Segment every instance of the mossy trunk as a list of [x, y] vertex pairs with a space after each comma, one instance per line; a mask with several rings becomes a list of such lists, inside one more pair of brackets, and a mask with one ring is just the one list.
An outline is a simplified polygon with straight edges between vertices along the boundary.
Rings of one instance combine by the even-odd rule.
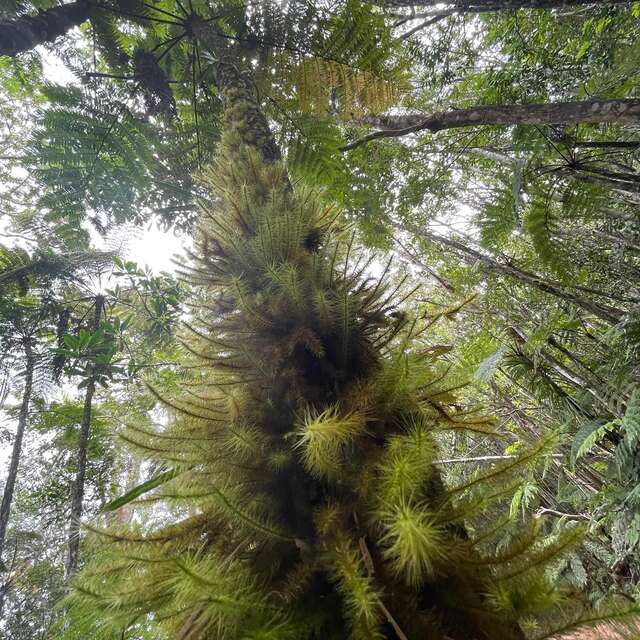
[[[406, 631], [409, 639], [432, 640], [518, 640], [525, 637], [518, 625], [501, 619], [485, 601], [487, 583], [481, 572], [461, 565], [457, 571], [444, 573], [417, 589], [409, 587], [393, 573], [384, 558], [383, 550], [371, 538], [368, 529], [358, 524], [367, 520], [350, 488], [328, 489], [324, 482], [317, 482], [298, 462], [287, 465], [286, 473], [280, 474], [269, 488], [281, 504], [280, 515], [294, 533], [298, 544], [281, 547], [284, 558], [272, 560], [280, 567], [281, 578], [309, 553], [316, 553], [327, 544], [312, 517], [322, 503], [321, 496], [345, 502], [352, 511], [353, 518], [350, 537], [359, 541], [362, 553], [368, 556], [370, 577], [384, 595], [385, 602], [381, 603], [383, 636], [392, 639]], [[295, 349], [271, 381], [272, 387], [265, 396], [263, 390], [254, 390], [254, 394], [275, 405], [280, 416], [287, 416], [286, 427], [279, 429], [286, 437], [301, 408], [308, 405], [322, 407], [341, 402], [341, 395], [347, 393], [354, 382], [364, 379], [378, 368], [378, 355], [373, 347], [371, 354], [355, 356], [354, 362], [341, 362], [326, 356], [328, 340], [324, 339], [325, 358], [311, 358]], [[225, 107], [225, 128], [228, 138], [239, 143], [236, 148], [232, 142], [231, 150], [243, 155], [255, 149], [265, 163], [280, 163], [281, 153], [258, 101], [253, 77], [232, 49], [222, 49], [222, 44], [217, 41], [217, 51], [221, 58], [217, 65], [216, 82]], [[430, 499], [436, 504], [445, 501], [446, 491], [438, 472], [434, 469], [429, 480], [431, 491]], [[305, 380], [304, 392], [293, 399], [289, 391], [299, 385], [292, 380], [284, 384], [286, 370], [293, 372], [296, 380]], [[448, 527], [452, 538], [468, 540], [462, 524], [454, 523]], [[328, 598], [328, 582], [321, 578], [313, 598]], [[283, 167], [279, 189], [286, 193], [292, 191], [287, 172]], [[382, 454], [385, 442], [383, 437], [368, 455], [374, 458]], [[308, 326], [289, 329], [289, 334], [306, 331]], [[337, 633], [349, 635], [349, 624]], [[278, 190], [278, 185], [271, 183], [267, 188]], [[278, 339], [267, 335], [267, 340]], [[200, 39], [207, 40], [206, 33]]]
[[[467, 422], [450, 414], [445, 368], [415, 343], [424, 328], [400, 307], [407, 294], [370, 270], [372, 260], [355, 249], [354, 237], [342, 230], [339, 212], [316, 191], [290, 180], [241, 52], [219, 41], [208, 23], [194, 24], [193, 31], [215, 54], [217, 86], [225, 107], [225, 125], [216, 166], [201, 173], [213, 194], [203, 207], [190, 265], [184, 272], [196, 292], [182, 342], [187, 353], [179, 389], [151, 391], [174, 417], [167, 427], [152, 431], [129, 424], [121, 437], [172, 470], [150, 499], [168, 502], [182, 518], [168, 526], [111, 529], [99, 533], [103, 543], [90, 570], [78, 576], [76, 599], [84, 615], [101, 607], [102, 617], [122, 623], [149, 615], [167, 637], [194, 640], [267, 638], [281, 640], [522, 640], [517, 611], [499, 611], [498, 600], [509, 600], [507, 583], [495, 590], [491, 562], [463, 526], [462, 518], [486, 508], [492, 500], [468, 493], [482, 482], [482, 477], [448, 490], [433, 463], [437, 456], [436, 432], [444, 428], [482, 430], [487, 425], [477, 419]], [[524, 547], [505, 553], [506, 581], [526, 571], [520, 557]], [[490, 480], [503, 472], [493, 468]], [[523, 464], [534, 456], [526, 451]]]

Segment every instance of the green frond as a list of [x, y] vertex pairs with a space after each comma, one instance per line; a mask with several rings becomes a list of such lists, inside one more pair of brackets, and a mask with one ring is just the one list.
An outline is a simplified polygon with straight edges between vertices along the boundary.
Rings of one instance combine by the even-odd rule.
[[400, 83], [386, 80], [366, 69], [358, 69], [350, 65], [316, 57], [303, 59], [294, 70], [294, 84], [297, 90], [299, 103], [302, 111], [319, 112], [322, 116], [334, 108], [344, 117], [354, 118], [368, 113], [380, 113], [397, 104], [401, 92]]
[[320, 180], [326, 184], [331, 184], [347, 177], [344, 161], [339, 152], [339, 148], [343, 143], [342, 134], [333, 121], [320, 117], [304, 114], [286, 124], [282, 131], [287, 150], [287, 163], [293, 173], [309, 181]]
[[552, 204], [540, 198], [535, 198], [527, 210], [523, 220], [523, 227], [530, 237], [536, 251], [542, 262], [555, 271], [559, 276], [564, 277], [567, 272], [567, 266], [559, 246], [552, 238]]
[[542, 438], [531, 447], [520, 452], [513, 458], [500, 464], [496, 464], [491, 470], [484, 472], [478, 472], [472, 479], [467, 482], [448, 490], [449, 495], [454, 496], [480, 484], [504, 478], [509, 478], [511, 474], [516, 473], [531, 465], [535, 465], [540, 460], [542, 456], [552, 448], [557, 440], [556, 434], [551, 434], [549, 437]]
[[377, 498], [384, 504], [402, 504], [404, 500], [420, 499], [426, 482], [433, 472], [432, 463], [436, 454], [434, 444], [429, 433], [429, 429], [422, 421], [409, 421], [405, 427], [405, 433], [392, 436], [388, 441], [385, 451], [378, 466], [381, 484], [381, 490]]
[[582, 426], [575, 436], [572, 445], [570, 456], [573, 465], [581, 458], [591, 451], [595, 445], [603, 439], [607, 434], [617, 427], [619, 427], [619, 421], [616, 420], [607, 422], [602, 420], [591, 421]]
[[226, 452], [235, 460], [242, 463], [261, 457], [266, 449], [267, 441], [261, 431], [253, 425], [241, 424], [236, 423], [226, 428], [220, 439], [220, 447]]
[[539, 544], [526, 555], [519, 559], [510, 566], [499, 566], [498, 575], [500, 580], [509, 580], [532, 574], [533, 571], [544, 567], [563, 554], [575, 547], [584, 539], [585, 531], [583, 527], [577, 526], [567, 529], [560, 533], [552, 539]]
[[497, 248], [504, 245], [518, 225], [518, 220], [514, 205], [513, 191], [506, 187], [499, 190], [492, 200], [484, 206], [481, 212], [479, 222], [481, 226], [481, 245], [486, 248], [491, 249]]
[[488, 599], [494, 608], [515, 621], [520, 620], [528, 616], [533, 616], [546, 613], [556, 608], [560, 608], [567, 603], [567, 594], [558, 589], [542, 572], [537, 572], [518, 581], [492, 583], [489, 588]]
[[620, 424], [623, 435], [622, 440], [616, 449], [615, 455], [620, 476], [627, 476], [633, 474], [637, 446], [640, 441], [640, 389], [636, 387], [633, 391]]
[[127, 504], [144, 494], [167, 482], [177, 476], [179, 472], [175, 470], [171, 470], [156, 475], [152, 478], [132, 489], [120, 497], [107, 503], [103, 508], [103, 511], [114, 511]]
[[603, 640], [636, 640], [640, 635], [640, 607], [621, 608], [576, 618], [559, 627], [544, 634], [536, 636], [534, 640], [582, 640], [588, 638]]

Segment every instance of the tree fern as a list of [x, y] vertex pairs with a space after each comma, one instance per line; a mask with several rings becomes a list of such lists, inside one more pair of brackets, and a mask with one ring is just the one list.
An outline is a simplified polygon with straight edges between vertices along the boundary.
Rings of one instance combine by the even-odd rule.
[[[43, 111], [41, 123], [35, 130], [31, 144], [31, 153], [39, 159], [35, 175], [44, 188], [40, 205], [49, 209], [49, 217], [78, 225], [88, 207], [94, 211], [93, 223], [102, 231], [115, 221], [121, 222], [131, 218], [130, 210], [135, 202], [136, 208], [146, 206], [169, 211], [176, 209], [188, 212], [192, 198], [190, 177], [182, 183], [167, 184], [163, 179], [166, 170], [159, 159], [168, 150], [152, 127], [130, 111], [125, 101], [115, 100], [104, 92], [99, 92], [91, 103], [78, 88], [47, 88], [55, 105]], [[155, 185], [154, 189], [148, 190], [149, 181]]]
[[[535, 469], [553, 445], [553, 437], [536, 441], [510, 458], [448, 486], [435, 463], [441, 431], [452, 424], [465, 427], [452, 411], [455, 386], [446, 383], [446, 366], [438, 362], [438, 349], [425, 351], [422, 341], [436, 318], [412, 317], [404, 304], [413, 292], [406, 273], [390, 283], [387, 269], [373, 278], [351, 232], [341, 234], [335, 212], [317, 191], [292, 183], [263, 112], [243, 49], [201, 23], [225, 109], [224, 132], [215, 165], [200, 175], [211, 195], [203, 201], [192, 259], [182, 272], [198, 293], [182, 340], [184, 373], [179, 385], [167, 392], [150, 384], [150, 391], [172, 417], [166, 427], [127, 430], [124, 435], [169, 468], [185, 469], [137, 500], [158, 505], [167, 516], [126, 527], [94, 527], [96, 558], [77, 579], [69, 602], [80, 618], [102, 620], [126, 634], [141, 623], [161, 636], [197, 639], [259, 637], [333, 638], [418, 637], [490, 640], [523, 640], [521, 610], [488, 596], [495, 585], [526, 593], [537, 614], [549, 613], [558, 601], [538, 574], [583, 537], [580, 528], [567, 529], [545, 543], [531, 526], [506, 552], [486, 552], [492, 541], [476, 544], [467, 526], [488, 508], [501, 511], [523, 473]], [[340, 19], [359, 48], [363, 35], [347, 14]], [[348, 46], [348, 38], [325, 39], [324, 53]], [[450, 320], [470, 301], [470, 297], [438, 314]], [[364, 66], [378, 62], [371, 50], [359, 57]], [[296, 590], [291, 585], [301, 575], [305, 578]], [[469, 420], [470, 430], [482, 420]]]
[[635, 474], [637, 449], [640, 442], [640, 390], [636, 388], [633, 392], [630, 398], [623, 418], [620, 424], [623, 436], [621, 441], [616, 450], [616, 461], [618, 468], [618, 473], [625, 478]]

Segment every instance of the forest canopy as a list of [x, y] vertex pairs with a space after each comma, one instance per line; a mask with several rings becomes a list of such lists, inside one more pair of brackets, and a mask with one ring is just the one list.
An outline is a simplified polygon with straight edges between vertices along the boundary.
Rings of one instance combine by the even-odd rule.
[[[0, 13], [0, 638], [69, 640], [638, 640], [640, 629], [640, 2], [588, 0], [4, 0]], [[146, 267], [145, 258], [163, 252], [149, 229], [163, 229], [178, 254], [168, 271]], [[132, 256], [131, 239], [147, 246]]]

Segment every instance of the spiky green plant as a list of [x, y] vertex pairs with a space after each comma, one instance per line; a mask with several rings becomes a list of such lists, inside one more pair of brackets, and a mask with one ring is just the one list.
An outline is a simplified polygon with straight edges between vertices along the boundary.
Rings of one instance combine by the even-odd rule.
[[311, 189], [292, 185], [254, 93], [252, 80], [229, 50], [217, 60], [217, 83], [226, 108], [225, 129], [216, 165], [203, 176], [214, 195], [203, 204], [196, 247], [187, 276], [199, 293], [183, 340], [188, 357], [182, 390], [173, 394], [151, 389], [174, 417], [169, 426], [154, 432], [131, 425], [124, 439], [164, 465], [161, 473], [128, 497], [165, 506], [158, 519], [127, 529], [96, 529], [94, 560], [78, 577], [69, 605], [77, 637], [141, 637], [193, 639], [346, 639], [518, 640], [525, 637], [519, 622], [560, 603], [542, 568], [581, 536], [575, 528], [543, 544], [533, 529], [500, 554], [491, 553], [490, 532], [470, 533], [464, 522], [501, 498], [523, 467], [531, 466], [549, 443], [543, 442], [457, 486], [447, 488], [434, 464], [439, 430], [479, 427], [477, 421], [466, 423], [447, 408], [449, 395], [429, 354], [420, 354], [414, 339], [422, 327], [397, 307], [402, 298], [384, 277], [371, 277], [369, 262], [355, 250], [353, 237], [340, 232], [336, 211]]

